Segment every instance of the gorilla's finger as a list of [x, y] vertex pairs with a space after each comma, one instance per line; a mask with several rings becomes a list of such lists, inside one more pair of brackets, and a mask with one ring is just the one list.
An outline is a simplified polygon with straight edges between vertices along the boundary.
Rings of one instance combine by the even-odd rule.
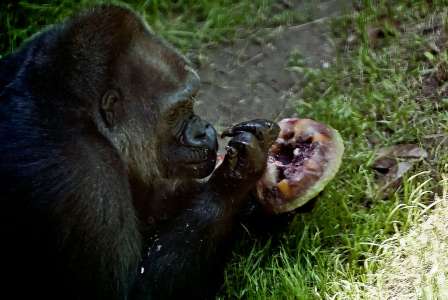
[[246, 121], [233, 126], [223, 131], [221, 135], [223, 137], [233, 137], [237, 135], [242, 132], [249, 132], [253, 134], [259, 141], [262, 141], [268, 144], [272, 144], [277, 137], [280, 130], [278, 125], [271, 121], [263, 119], [254, 119], [256, 120]]

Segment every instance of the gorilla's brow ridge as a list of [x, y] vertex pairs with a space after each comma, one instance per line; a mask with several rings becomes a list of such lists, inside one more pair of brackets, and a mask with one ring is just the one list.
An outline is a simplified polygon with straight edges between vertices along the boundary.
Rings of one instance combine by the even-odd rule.
[[[160, 74], [160, 77], [170, 82], [175, 83], [180, 80], [178, 73], [173, 70], [175, 67], [172, 62], [165, 59], [165, 54], [164, 50], [156, 44], [145, 44], [137, 43], [136, 47], [132, 47], [132, 52], [134, 52], [136, 57], [138, 57], [142, 64], [145, 64], [150, 66]], [[175, 64], [179, 62], [174, 62]]]
[[162, 110], [167, 110], [181, 102], [187, 103], [188, 104], [194, 101], [194, 95], [198, 92], [200, 85], [200, 80], [198, 75], [194, 72], [190, 72], [185, 83], [182, 87], [172, 93], [168, 93], [165, 97], [164, 101], [162, 104]]

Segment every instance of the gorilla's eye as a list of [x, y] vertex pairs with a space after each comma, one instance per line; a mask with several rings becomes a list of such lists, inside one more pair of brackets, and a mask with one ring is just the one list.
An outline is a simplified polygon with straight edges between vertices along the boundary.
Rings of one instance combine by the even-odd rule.
[[166, 117], [167, 122], [171, 125], [173, 125], [177, 123], [178, 122], [183, 121], [183, 119], [187, 119], [189, 116], [193, 115], [193, 99], [189, 99], [178, 103], [168, 110]]
[[193, 109], [194, 99], [193, 97], [187, 100], [182, 103], [182, 109], [184, 113], [192, 113]]
[[171, 110], [167, 115], [167, 119], [168, 123], [175, 123], [177, 118], [177, 111], [175, 111]]

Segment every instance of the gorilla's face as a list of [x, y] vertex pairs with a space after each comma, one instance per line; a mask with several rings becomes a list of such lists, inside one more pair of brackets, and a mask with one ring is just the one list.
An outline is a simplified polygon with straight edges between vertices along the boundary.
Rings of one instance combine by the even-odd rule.
[[164, 162], [162, 168], [164, 174], [169, 177], [182, 177], [191, 176], [197, 178], [202, 178], [208, 175], [213, 171], [216, 161], [217, 141], [216, 132], [212, 125], [194, 114], [193, 107], [193, 103], [194, 97], [192, 93], [196, 89], [193, 85], [198, 84], [198, 80], [194, 79], [188, 83], [185, 90], [181, 92], [171, 96], [170, 105], [163, 107], [161, 114], [161, 119], [158, 128], [162, 130], [159, 133], [159, 147], [160, 161]]
[[[148, 181], [157, 176], [168, 178], [202, 178], [208, 176], [214, 169], [216, 160], [217, 144], [216, 132], [212, 125], [195, 115], [193, 109], [194, 98], [199, 88], [200, 82], [198, 75], [188, 64], [186, 60], [172, 48], [148, 32], [144, 32], [139, 39], [132, 43], [128, 51], [119, 58], [112, 76], [112, 91], [105, 94], [114, 95], [119, 100], [107, 100], [107, 97], [103, 97], [101, 114], [110, 133], [109, 137], [116, 146], [127, 164], [132, 176]], [[158, 170], [155, 175], [153, 170]]]

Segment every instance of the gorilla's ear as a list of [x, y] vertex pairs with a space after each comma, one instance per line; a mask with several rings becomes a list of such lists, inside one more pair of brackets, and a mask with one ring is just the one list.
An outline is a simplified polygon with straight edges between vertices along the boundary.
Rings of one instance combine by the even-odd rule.
[[118, 104], [120, 100], [120, 94], [115, 90], [107, 90], [103, 96], [100, 102], [100, 111], [103, 121], [108, 128], [114, 127], [118, 121], [119, 115], [119, 111]]

